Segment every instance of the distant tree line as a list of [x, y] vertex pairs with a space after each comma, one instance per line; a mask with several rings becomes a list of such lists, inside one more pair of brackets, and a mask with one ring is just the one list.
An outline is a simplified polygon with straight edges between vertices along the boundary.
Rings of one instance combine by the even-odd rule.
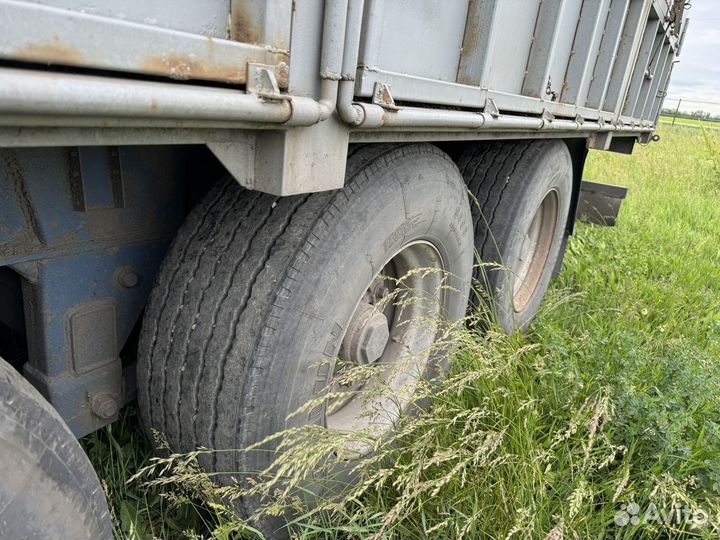
[[661, 110], [661, 115], [665, 116], [681, 118], [694, 119], [715, 122], [720, 122], [720, 115], [716, 114], [712, 114], [706, 111], [701, 110], [691, 111], [678, 111], [676, 114], [676, 109], [671, 107], [666, 107]]

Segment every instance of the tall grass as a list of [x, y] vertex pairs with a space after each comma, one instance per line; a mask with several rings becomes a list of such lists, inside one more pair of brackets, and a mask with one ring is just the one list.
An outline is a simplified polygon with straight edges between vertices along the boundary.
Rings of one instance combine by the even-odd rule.
[[[230, 513], [232, 498], [248, 491], [266, 501], [266, 512], [280, 514], [286, 506], [295, 506], [294, 533], [305, 538], [658, 538], [717, 538], [720, 533], [720, 268], [720, 209], [717, 191], [720, 179], [708, 148], [718, 140], [698, 129], [661, 127], [660, 143], [638, 148], [632, 157], [598, 153], [590, 155], [586, 178], [625, 185], [631, 190], [615, 229], [579, 224], [559, 279], [555, 283], [530, 333], [507, 337], [495, 331], [481, 332], [455, 327], [452, 336], [457, 348], [449, 377], [420, 391], [435, 393], [434, 407], [402, 419], [392, 443], [364, 434], [376, 451], [353, 459], [356, 470], [349, 490], [308, 502], [297, 495], [310, 478], [331, 478], [335, 461], [346, 461], [347, 436], [315, 429], [292, 432], [279, 441], [288, 451], [252, 485], [216, 488], [194, 466], [196, 454], [148, 461], [147, 452], [128, 445], [123, 455], [114, 448], [118, 429], [114, 427], [86, 442], [111, 495], [120, 537], [170, 536], [256, 534]], [[702, 527], [682, 522], [617, 525], [616, 514], [632, 503], [644, 511], [652, 504], [661, 509], [683, 506], [709, 514]], [[135, 525], [129, 528], [122, 519], [123, 506], [135, 508]], [[173, 523], [168, 517], [178, 513], [190, 520]], [[128, 485], [125, 480], [148, 464]]]
[[703, 127], [702, 129], [703, 133], [712, 170], [714, 171], [716, 182], [714, 186], [716, 189], [720, 189], [720, 141], [715, 133]]

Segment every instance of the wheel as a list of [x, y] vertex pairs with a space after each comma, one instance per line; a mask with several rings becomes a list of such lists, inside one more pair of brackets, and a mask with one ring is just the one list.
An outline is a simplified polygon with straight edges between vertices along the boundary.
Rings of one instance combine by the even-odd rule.
[[82, 448], [57, 413], [37, 391], [5, 361], [0, 358], [0, 479], [0, 538], [27, 539], [52, 539], [65, 538], [82, 539], [113, 538], [112, 524], [103, 491], [97, 476]]
[[[359, 147], [350, 156], [344, 190], [282, 198], [246, 191], [230, 181], [218, 186], [188, 218], [162, 265], [147, 311], [140, 339], [138, 377], [140, 407], [146, 424], [164, 433], [174, 450], [187, 451], [200, 446], [217, 449], [242, 449], [288, 427], [310, 423], [347, 430], [364, 429], [368, 424], [358, 403], [351, 400], [322, 405], [289, 420], [288, 415], [313, 398], [320, 397], [340, 365], [378, 363], [391, 374], [402, 348], [427, 346], [427, 335], [402, 324], [422, 308], [397, 309], [382, 300], [402, 286], [401, 294], [434, 294], [436, 307], [423, 312], [439, 327], [439, 318], [456, 320], [465, 314], [472, 268], [473, 248], [470, 212], [465, 185], [455, 165], [443, 152], [429, 145]], [[270, 452], [215, 452], [204, 466], [215, 471], [260, 471], [270, 463]], [[446, 364], [444, 355], [421, 353], [417, 375], [430, 376]], [[415, 273], [400, 284], [393, 280], [416, 268], [432, 268], [436, 272]], [[248, 517], [255, 509], [252, 499], [240, 502], [241, 513]], [[412, 381], [404, 374], [393, 379], [397, 391]], [[390, 430], [393, 422], [375, 419], [378, 430]]]
[[463, 176], [474, 199], [471, 204], [475, 236], [475, 245], [481, 264], [477, 265], [473, 277], [478, 292], [473, 298], [472, 306], [477, 307], [481, 302], [488, 306], [502, 329], [507, 333], [527, 329], [537, 312], [558, 260], [561, 259], [572, 191], [572, 161], [566, 145], [563, 141], [544, 140], [540, 141], [511, 141], [482, 143], [469, 147], [462, 155], [459, 162]]

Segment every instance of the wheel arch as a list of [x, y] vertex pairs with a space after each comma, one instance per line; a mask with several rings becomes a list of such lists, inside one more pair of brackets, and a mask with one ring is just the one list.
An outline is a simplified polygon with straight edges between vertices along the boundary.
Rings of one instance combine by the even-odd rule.
[[566, 226], [567, 235], [573, 235], [576, 219], [580, 190], [583, 173], [588, 153], [586, 138], [574, 138], [572, 139], [564, 139], [571, 156], [573, 169], [573, 188], [572, 197], [570, 203], [570, 209]]

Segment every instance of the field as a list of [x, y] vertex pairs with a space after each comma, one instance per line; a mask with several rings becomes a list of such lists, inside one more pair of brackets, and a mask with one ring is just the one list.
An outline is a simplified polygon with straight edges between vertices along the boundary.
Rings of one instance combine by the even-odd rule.
[[[365, 471], [354, 497], [334, 501], [321, 513], [308, 512], [297, 522], [298, 534], [308, 538], [658, 538], [717, 538], [720, 533], [720, 184], [720, 143], [716, 131], [661, 125], [661, 142], [637, 148], [633, 156], [591, 153], [585, 178], [631, 188], [615, 228], [579, 224], [569, 247], [562, 274], [553, 285], [542, 312], [530, 334], [505, 337], [496, 332], [458, 331], [459, 346], [450, 377], [443, 383], [433, 411], [405, 423], [395, 444], [380, 448], [383, 459]], [[213, 534], [218, 538], [253, 537], [253, 532], [227, 511], [218, 492], [184, 459], [167, 459], [130, 481], [131, 476], [151, 463], [152, 447], [138, 427], [135, 410], [130, 406], [120, 422], [82, 441], [105, 485], [113, 510], [118, 538], [185, 537]], [[306, 472], [319, 443], [295, 454], [281, 472], [292, 480]]]
[[[720, 122], [678, 117], [675, 121], [675, 126], [682, 125], [693, 126], [697, 127], [702, 126], [708, 128], [716, 129], [720, 129]], [[670, 116], [661, 116], [659, 120], [663, 123], [672, 123], [673, 118]]]

